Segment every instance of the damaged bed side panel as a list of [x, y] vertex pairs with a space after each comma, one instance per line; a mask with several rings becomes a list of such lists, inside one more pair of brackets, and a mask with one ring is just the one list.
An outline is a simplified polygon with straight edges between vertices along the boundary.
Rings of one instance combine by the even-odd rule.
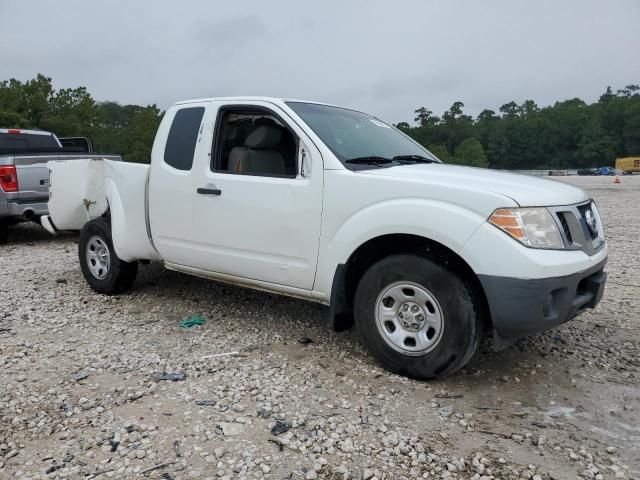
[[59, 230], [80, 230], [89, 221], [103, 215], [109, 210], [111, 220], [112, 240], [118, 257], [127, 262], [142, 259], [151, 260], [160, 259], [148, 236], [146, 217], [146, 196], [145, 187], [149, 166], [145, 165], [98, 159], [87, 159], [70, 162], [61, 161], [49, 162], [50, 178], [50, 198], [48, 208], [55, 227]]
[[48, 166], [50, 174], [50, 196], [48, 204], [49, 214], [58, 230], [80, 230], [85, 223], [92, 219], [100, 216], [106, 212], [108, 205], [104, 187], [104, 159], [85, 159], [70, 161], [48, 161]]

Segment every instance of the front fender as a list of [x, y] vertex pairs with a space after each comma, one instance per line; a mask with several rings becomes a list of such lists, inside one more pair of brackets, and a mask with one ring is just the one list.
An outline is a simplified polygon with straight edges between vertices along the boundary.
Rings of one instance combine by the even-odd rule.
[[487, 217], [455, 204], [421, 198], [404, 198], [383, 201], [370, 205], [353, 213], [333, 228], [328, 228], [327, 236], [322, 239], [314, 290], [323, 293], [329, 300], [335, 272], [340, 264], [346, 264], [353, 252], [364, 243], [380, 236], [394, 234], [406, 234], [418, 236], [435, 241], [459, 254], [466, 242]]

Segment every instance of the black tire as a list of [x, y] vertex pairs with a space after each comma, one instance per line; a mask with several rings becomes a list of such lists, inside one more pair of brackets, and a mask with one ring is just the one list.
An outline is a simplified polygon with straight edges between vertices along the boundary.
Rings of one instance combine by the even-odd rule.
[[8, 242], [8, 230], [9, 230], [8, 226], [8, 222], [1, 220], [0, 221], [0, 244], [4, 244]]
[[[86, 224], [81, 231], [79, 241], [79, 258], [82, 272], [88, 284], [97, 292], [110, 295], [124, 292], [130, 288], [134, 282], [137, 274], [138, 266], [138, 262], [126, 262], [118, 258], [113, 247], [110, 224], [109, 219], [101, 217], [90, 221]], [[86, 251], [89, 247], [89, 242], [96, 237], [108, 248], [109, 258], [109, 266], [103, 279], [93, 274]]]
[[[354, 314], [357, 328], [365, 344], [378, 362], [391, 372], [417, 379], [428, 379], [445, 376], [463, 367], [471, 358], [475, 352], [480, 338], [480, 321], [472, 300], [473, 296], [469, 288], [459, 276], [440, 265], [425, 258], [414, 255], [392, 255], [381, 260], [370, 267], [363, 276], [356, 290], [354, 302]], [[406, 282], [423, 288], [434, 297], [441, 311], [442, 321], [438, 336], [439, 341], [423, 353], [406, 354], [399, 351], [388, 343], [378, 326], [376, 315], [378, 299], [391, 285]]]

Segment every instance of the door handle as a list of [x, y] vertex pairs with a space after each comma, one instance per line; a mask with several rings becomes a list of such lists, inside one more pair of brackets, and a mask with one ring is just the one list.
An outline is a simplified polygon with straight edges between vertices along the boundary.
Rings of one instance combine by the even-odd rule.
[[221, 191], [220, 189], [212, 188], [197, 188], [197, 193], [199, 194], [220, 196], [222, 192]]

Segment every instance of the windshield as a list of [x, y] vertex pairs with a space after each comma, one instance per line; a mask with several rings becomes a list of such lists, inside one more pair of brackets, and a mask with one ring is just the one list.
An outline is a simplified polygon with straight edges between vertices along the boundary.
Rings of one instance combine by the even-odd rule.
[[287, 102], [288, 106], [297, 113], [346, 167], [351, 169], [376, 168], [406, 164], [395, 160], [400, 158], [417, 160], [421, 158], [428, 161], [440, 162], [433, 154], [396, 129], [369, 115], [348, 109], [324, 105], [296, 102]]

